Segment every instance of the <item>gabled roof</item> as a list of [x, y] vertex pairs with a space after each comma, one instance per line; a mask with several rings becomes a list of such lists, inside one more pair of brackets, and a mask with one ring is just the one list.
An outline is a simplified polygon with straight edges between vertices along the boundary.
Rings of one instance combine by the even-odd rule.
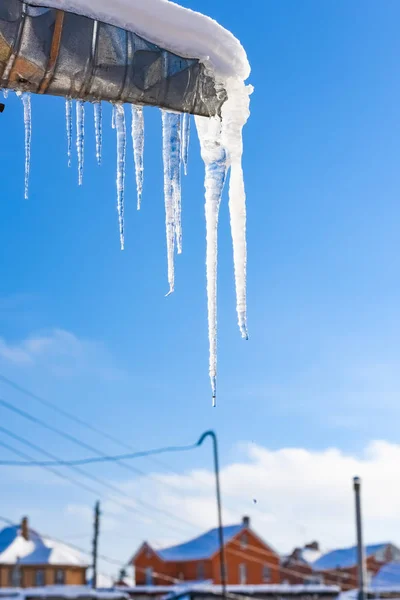
[[59, 565], [68, 565], [87, 567], [87, 562], [83, 558], [79, 552], [64, 544], [40, 536], [36, 531], [29, 529], [29, 539], [27, 540], [21, 535], [21, 529], [19, 525], [13, 525], [6, 527], [0, 531], [0, 564], [14, 564], [17, 562], [22, 565], [44, 565], [48, 564]]
[[[312, 564], [315, 570], [327, 570], [339, 568], [344, 568], [353, 566], [357, 564], [357, 550], [356, 545], [352, 547], [334, 550], [322, 556]], [[367, 558], [385, 550], [389, 546], [392, 544], [388, 543], [382, 543], [366, 546], [365, 550]]]
[[[155, 551], [160, 558], [167, 562], [201, 560], [209, 559], [219, 551], [219, 529], [215, 528], [185, 543], [160, 550]], [[224, 541], [226, 545], [230, 541], [245, 528], [242, 524], [223, 527]]]
[[376, 588], [381, 588], [396, 587], [398, 590], [400, 587], [400, 562], [392, 562], [383, 566], [372, 580], [371, 587]]

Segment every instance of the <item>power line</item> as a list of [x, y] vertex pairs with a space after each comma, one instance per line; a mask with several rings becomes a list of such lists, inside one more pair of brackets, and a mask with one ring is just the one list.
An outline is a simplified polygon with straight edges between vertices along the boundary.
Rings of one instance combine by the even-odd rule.
[[[68, 466], [69, 469], [88, 479], [89, 479], [111, 490], [119, 495], [127, 497], [132, 502], [131, 496], [119, 488], [87, 472], [76, 466]], [[55, 461], [59, 461], [60, 459], [52, 453], [50, 453], [39, 446], [1, 426], [0, 427], [0, 431], [1, 431], [10, 437], [48, 457]], [[143, 515], [147, 518], [150, 516], [133, 507], [118, 501], [116, 498], [108, 497], [107, 500], [130, 512]], [[73, 480], [75, 484], [79, 485], [97, 496], [99, 495], [99, 492], [78, 481]], [[158, 507], [154, 507], [155, 512], [166, 513], [170, 516], [179, 521], [182, 519]], [[25, 454], [24, 458], [31, 461], [33, 460], [31, 456]], [[164, 522], [162, 524], [176, 531], [176, 528], [172, 527]], [[135, 498], [135, 502], [146, 504], [139, 501]], [[49, 467], [44, 466], [40, 468], [48, 469]], [[18, 454], [18, 451], [14, 453]]]
[[[83, 442], [74, 436], [67, 433], [51, 425], [39, 418], [25, 411], [14, 406], [10, 403], [3, 399], [0, 399], [0, 405], [26, 419], [78, 445], [93, 452], [103, 458], [103, 453], [98, 449]], [[196, 529], [193, 524], [183, 519], [164, 509], [161, 509], [149, 503], [135, 498], [135, 502], [147, 509], [164, 514], [184, 524], [192, 529]], [[129, 497], [125, 492], [100, 478], [83, 471], [74, 465], [65, 465], [69, 468], [73, 469], [85, 477], [90, 479], [107, 487], [117, 493], [124, 496]], [[55, 455], [41, 451], [54, 461], [59, 462], [64, 462]], [[124, 465], [130, 470], [137, 472], [137, 470], [129, 465]], [[147, 476], [144, 472], [139, 471], [143, 476]], [[122, 465], [126, 463], [116, 462], [116, 464]]]
[[129, 460], [141, 457], [167, 453], [189, 451], [196, 448], [200, 445], [198, 443], [190, 445], [165, 447], [128, 454], [109, 456], [87, 458], [83, 459], [68, 460], [50, 461], [20, 461], [0, 460], [0, 466], [32, 467], [55, 466], [65, 467], [72, 466], [79, 466], [91, 464], [111, 462], [117, 462], [123, 460]]
[[[136, 449], [131, 445], [112, 435], [107, 432], [58, 406], [53, 402], [40, 396], [1, 374], [0, 375], [0, 381], [13, 388], [19, 392], [33, 399], [43, 405], [49, 408], [68, 419], [109, 440], [123, 448], [132, 452], [136, 452]], [[151, 461], [179, 475], [172, 467], [153, 457], [149, 457]], [[168, 485], [164, 482], [161, 483]]]

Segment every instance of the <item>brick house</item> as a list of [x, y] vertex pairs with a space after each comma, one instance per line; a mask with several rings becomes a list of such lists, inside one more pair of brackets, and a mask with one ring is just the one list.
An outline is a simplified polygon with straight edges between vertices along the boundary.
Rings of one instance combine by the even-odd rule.
[[0, 588], [9, 587], [29, 587], [49, 585], [84, 585], [86, 581], [86, 575], [87, 565], [78, 552], [65, 545], [43, 537], [29, 527], [27, 517], [22, 519], [21, 524], [8, 526], [0, 531]]
[[[145, 541], [131, 560], [135, 569], [137, 585], [164, 585], [177, 581], [207, 581], [217, 584], [221, 584], [220, 571], [220, 553], [218, 529], [213, 529], [200, 536], [185, 543], [160, 550], [153, 548]], [[226, 578], [228, 584], [245, 584], [280, 583], [280, 556], [250, 528], [250, 519], [246, 516], [240, 524], [224, 527], [224, 544], [226, 567]]]
[[[344, 590], [357, 587], [358, 581], [357, 554], [357, 548], [355, 547], [334, 550], [322, 556], [312, 564], [314, 573], [320, 575], [324, 583], [330, 585], [338, 585]], [[397, 547], [390, 543], [382, 543], [380, 544], [370, 545], [366, 546], [365, 551], [368, 577], [369, 581], [377, 574], [384, 565], [391, 562], [400, 560], [400, 551]]]

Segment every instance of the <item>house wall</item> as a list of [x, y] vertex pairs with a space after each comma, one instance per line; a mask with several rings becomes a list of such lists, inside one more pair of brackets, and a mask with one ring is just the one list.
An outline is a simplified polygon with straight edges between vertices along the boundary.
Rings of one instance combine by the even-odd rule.
[[287, 583], [293, 585], [304, 585], [307, 581], [307, 579], [313, 576], [313, 570], [311, 566], [307, 563], [291, 558], [287, 558], [289, 559], [283, 561], [280, 567], [280, 583]]
[[[65, 585], [84, 585], [86, 582], [86, 567], [80, 567], [48, 565], [22, 566], [20, 568], [22, 576], [22, 587], [36, 587], [36, 572], [40, 570], [44, 571], [44, 581], [45, 585], [54, 585], [56, 580], [56, 572], [60, 570], [64, 571], [65, 577]], [[14, 565], [0, 565], [0, 587], [10, 587], [11, 579], [11, 574], [14, 568]]]
[[[246, 579], [245, 583], [254, 585], [266, 583], [280, 583], [280, 558], [273, 550], [252, 532], [249, 530], [243, 530], [225, 546], [225, 558], [227, 566], [227, 583], [231, 585], [235, 585], [243, 583], [240, 579], [240, 565], [245, 565], [246, 575]], [[220, 569], [220, 557], [217, 555], [213, 557], [213, 580], [215, 584], [221, 584]], [[269, 568], [269, 577], [264, 580], [264, 568]], [[243, 533], [245, 536], [245, 543], [243, 543]]]
[[[251, 584], [274, 583], [280, 583], [280, 560], [278, 555], [267, 545], [248, 529], [244, 529], [238, 535], [225, 546], [225, 556], [227, 564], [227, 584], [240, 584], [239, 571], [239, 564], [245, 564], [247, 572], [247, 583]], [[146, 568], [153, 568], [153, 585], [167, 585], [174, 580], [194, 581], [199, 580], [199, 563], [203, 565], [204, 575], [202, 579], [211, 580], [216, 584], [221, 584], [219, 555], [215, 555], [212, 559], [203, 561], [167, 562], [162, 561], [152, 550], [145, 546], [140, 551], [133, 560], [133, 565], [135, 569], [137, 585], [146, 585]], [[267, 581], [263, 577], [263, 566], [268, 566], [270, 570], [270, 577]], [[247, 544], [244, 548], [241, 543], [241, 537], [244, 532], [247, 539]], [[164, 578], [156, 575], [155, 573], [162, 574]]]
[[[319, 572], [323, 577], [324, 583], [328, 585], [339, 585], [344, 590], [348, 590], [358, 586], [358, 567], [355, 565], [348, 568], [340, 568]], [[374, 576], [382, 567], [384, 563], [377, 561], [374, 556], [367, 558], [367, 572]]]

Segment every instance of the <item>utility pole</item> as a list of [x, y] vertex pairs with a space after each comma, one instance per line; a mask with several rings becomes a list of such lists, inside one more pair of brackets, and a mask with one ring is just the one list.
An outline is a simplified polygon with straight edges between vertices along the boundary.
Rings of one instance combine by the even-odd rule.
[[94, 514], [94, 531], [92, 553], [93, 569], [92, 584], [92, 588], [96, 590], [97, 584], [97, 571], [98, 549], [99, 528], [100, 518], [100, 503], [98, 500], [95, 505]]
[[217, 437], [214, 431], [206, 431], [201, 437], [197, 445], [200, 447], [206, 438], [210, 437], [213, 443], [213, 449], [214, 465], [216, 485], [216, 494], [218, 517], [218, 528], [220, 552], [220, 574], [222, 590], [222, 596], [224, 600], [226, 599], [226, 589], [227, 585], [225, 553], [225, 547], [223, 530], [222, 519], [222, 506], [219, 471], [219, 461]]
[[367, 600], [367, 594], [366, 581], [367, 577], [366, 568], [365, 552], [363, 540], [362, 514], [361, 505], [361, 479], [358, 477], [354, 477], [353, 484], [354, 482], [355, 501], [356, 519], [357, 541], [358, 572], [358, 585], [359, 591], [358, 596], [358, 600]]

